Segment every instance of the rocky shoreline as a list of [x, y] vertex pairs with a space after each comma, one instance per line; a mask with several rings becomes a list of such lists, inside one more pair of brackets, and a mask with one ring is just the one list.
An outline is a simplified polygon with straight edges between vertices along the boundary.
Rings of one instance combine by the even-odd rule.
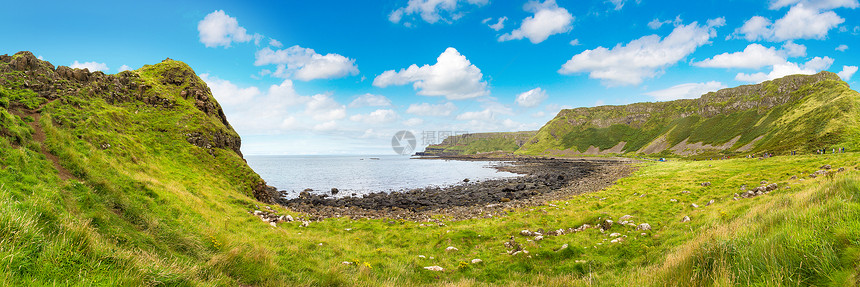
[[316, 195], [304, 192], [298, 198], [288, 199], [277, 199], [276, 202], [293, 210], [309, 214], [313, 220], [334, 217], [403, 219], [419, 221], [429, 221], [440, 216], [450, 220], [460, 220], [478, 218], [485, 218], [505, 215], [508, 209], [540, 205], [552, 200], [566, 199], [573, 195], [601, 190], [635, 171], [634, 160], [623, 158], [567, 158], [561, 159], [551, 158], [508, 156], [504, 157], [458, 156], [448, 156], [435, 159], [482, 161], [511, 161], [510, 165], [495, 167], [500, 170], [525, 175], [517, 178], [498, 179], [476, 182], [465, 179], [463, 184], [447, 187], [427, 187], [400, 192], [367, 194], [361, 197], [346, 197], [336, 198], [325, 195]]

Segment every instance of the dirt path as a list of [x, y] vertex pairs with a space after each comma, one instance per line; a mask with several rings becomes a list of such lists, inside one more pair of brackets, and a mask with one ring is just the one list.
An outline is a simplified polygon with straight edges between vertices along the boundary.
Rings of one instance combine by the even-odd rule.
[[56, 100], [57, 99], [46, 102], [38, 108], [34, 110], [30, 110], [20, 106], [16, 111], [11, 109], [8, 111], [13, 112], [22, 117], [29, 116], [35, 120], [27, 124], [34, 130], [33, 139], [40, 144], [40, 152], [48, 158], [58, 172], [60, 179], [65, 181], [76, 177], [59, 163], [59, 158], [48, 151], [45, 144], [46, 136], [40, 122], [42, 108], [48, 104]]

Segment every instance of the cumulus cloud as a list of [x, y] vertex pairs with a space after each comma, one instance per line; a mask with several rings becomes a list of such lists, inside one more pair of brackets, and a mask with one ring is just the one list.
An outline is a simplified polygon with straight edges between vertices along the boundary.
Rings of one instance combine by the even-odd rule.
[[735, 33], [750, 41], [764, 40], [775, 41], [783, 41], [795, 39], [824, 39], [830, 30], [845, 22], [845, 20], [832, 11], [822, 10], [833, 5], [812, 5], [806, 1], [801, 1], [790, 8], [788, 12], [781, 18], [773, 22], [769, 19], [761, 16], [755, 16], [746, 21]]
[[260, 66], [275, 64], [278, 68], [272, 75], [284, 78], [293, 76], [297, 79], [305, 81], [316, 79], [323, 79], [338, 78], [350, 75], [357, 75], [359, 72], [354, 60], [341, 55], [332, 53], [324, 55], [316, 53], [313, 49], [301, 47], [297, 45], [285, 49], [273, 50], [268, 47], [262, 49], [256, 52], [256, 56], [255, 65]]
[[572, 46], [576, 46], [581, 45], [581, 44], [578, 39], [574, 39], [569, 42], [569, 44]]
[[531, 1], [525, 4], [524, 9], [529, 12], [531, 12], [535, 15], [527, 17], [523, 20], [520, 27], [509, 33], [501, 35], [497, 40], [504, 41], [528, 38], [532, 43], [536, 44], [542, 42], [552, 35], [556, 34], [565, 33], [571, 30], [574, 17], [564, 8], [559, 7], [554, 0], [547, 0], [542, 3], [535, 1]]
[[513, 110], [506, 106], [496, 102], [492, 101], [487, 101], [482, 104], [483, 110], [477, 111], [473, 111], [465, 112], [460, 114], [455, 118], [458, 120], [491, 121], [495, 121], [497, 115], [513, 115]]
[[[607, 2], [613, 5], [615, 10], [617, 11], [622, 9], [626, 3], [630, 2], [630, 0], [608, 0], [605, 2]], [[634, 1], [638, 4], [641, 0], [636, 0]]]
[[[743, 51], [731, 53], [725, 53], [717, 55], [712, 58], [697, 62], [693, 66], [715, 68], [748, 68], [757, 69], [763, 67], [784, 63], [786, 60], [783, 53], [772, 47], [767, 48], [759, 44], [749, 44]], [[791, 46], [792, 52], [796, 53], [799, 48]], [[803, 49], [805, 54], [805, 46]]]
[[848, 46], [844, 44], [842, 44], [835, 48], [836, 52], [837, 51], [843, 52], [847, 50], [848, 48]]
[[269, 45], [278, 48], [280, 48], [284, 45], [281, 42], [275, 39], [270, 39]]
[[770, 5], [770, 9], [776, 10], [784, 7], [799, 4], [815, 9], [819, 9], [826, 10], [824, 9], [847, 8], [857, 8], [860, 3], [856, 0], [772, 0]]
[[374, 86], [383, 88], [392, 85], [404, 85], [413, 82], [413, 88], [417, 90], [419, 95], [430, 96], [443, 96], [450, 100], [457, 100], [473, 98], [488, 95], [487, 84], [482, 78], [483, 76], [480, 70], [454, 48], [448, 47], [437, 59], [437, 63], [432, 65], [426, 65], [419, 67], [414, 64], [405, 69], [399, 71], [389, 70], [376, 77], [373, 82]]
[[404, 125], [412, 127], [412, 126], [416, 126], [420, 125], [424, 123], [424, 120], [420, 118], [411, 118], [403, 122]]
[[70, 65], [69, 66], [70, 68], [87, 69], [92, 72], [96, 71], [100, 71], [105, 72], [109, 70], [108, 66], [104, 63], [99, 63], [94, 61], [81, 63], [77, 61], [75, 61]]
[[842, 80], [846, 81], [850, 80], [853, 75], [857, 72], [858, 68], [858, 66], [843, 66], [843, 67], [842, 71], [838, 72], [837, 74]]
[[699, 25], [695, 22], [688, 25], [677, 26], [669, 35], [662, 39], [656, 35], [645, 36], [623, 45], [619, 44], [610, 49], [601, 46], [592, 50], [586, 50], [574, 56], [564, 64], [558, 72], [562, 74], [571, 74], [585, 72], [589, 72], [589, 77], [602, 80], [604, 85], [610, 86], [621, 85], [638, 85], [646, 78], [653, 78], [660, 74], [666, 68], [685, 58], [699, 47], [710, 42], [710, 38], [717, 34], [712, 27]]
[[786, 55], [790, 57], [801, 57], [806, 56], [806, 46], [800, 44], [796, 44], [791, 41], [789, 41], [784, 44], [783, 45], [783, 51], [785, 51]]
[[358, 97], [349, 104], [349, 107], [353, 108], [354, 107], [364, 107], [369, 106], [373, 107], [382, 106], [390, 106], [391, 102], [388, 98], [384, 96], [371, 94], [367, 93]]
[[322, 94], [318, 94], [313, 96], [307, 104], [305, 113], [313, 118], [313, 119], [321, 121], [331, 121], [346, 118], [346, 107], [336, 101], [330, 96]]
[[833, 59], [828, 57], [816, 57], [801, 65], [787, 61], [773, 66], [771, 72], [767, 73], [760, 72], [751, 74], [742, 73], [738, 73], [735, 78], [737, 80], [747, 82], [756, 83], [779, 78], [790, 75], [799, 74], [814, 74], [829, 67], [833, 63]]
[[403, 21], [408, 26], [409, 21], [404, 21], [404, 17], [408, 17], [413, 15], [417, 15], [426, 22], [432, 24], [440, 21], [448, 23], [459, 19], [464, 16], [464, 12], [458, 10], [465, 4], [477, 6], [482, 6], [488, 3], [490, 0], [409, 0], [407, 6], [396, 9], [390, 13], [388, 18], [391, 23], [400, 23]]
[[411, 104], [407, 109], [406, 113], [413, 114], [421, 116], [447, 116], [457, 109], [456, 105], [450, 102], [446, 102], [448, 103], [434, 105], [427, 103], [415, 104]]
[[539, 87], [534, 89], [527, 91], [517, 95], [515, 102], [519, 105], [525, 107], [534, 107], [539, 105], [547, 99], [546, 92]]
[[126, 65], [122, 65], [118, 70], [118, 72], [124, 72], [122, 71], [132, 70], [132, 68], [130, 66]]
[[228, 15], [222, 10], [217, 10], [205, 16], [198, 24], [199, 38], [201, 43], [205, 44], [206, 47], [216, 47], [221, 46], [226, 47], [230, 47], [231, 43], [235, 42], [239, 43], [253, 40], [257, 42], [262, 39], [262, 35], [256, 34], [248, 34], [245, 28], [241, 27], [236, 19]]
[[351, 121], [368, 123], [369, 124], [374, 124], [387, 123], [392, 122], [398, 119], [399, 117], [395, 111], [390, 109], [379, 109], [367, 114], [359, 114], [351, 116], [350, 119]]
[[[496, 31], [498, 31], [504, 28], [504, 22], [509, 18], [505, 17], [500, 17], [496, 23], [494, 24], [487, 24], [490, 28]], [[487, 21], [492, 19], [493, 18], [489, 18], [483, 22], [485, 22], [485, 25]]]
[[658, 101], [668, 101], [680, 99], [690, 99], [697, 98], [706, 93], [719, 90], [720, 89], [727, 88], [727, 86], [717, 81], [709, 81], [711, 82], [697, 83], [687, 83], [674, 86], [666, 89], [649, 92], [644, 94], [654, 97]]
[[226, 107], [248, 102], [253, 98], [260, 95], [261, 91], [256, 87], [241, 88], [229, 81], [221, 79], [217, 77], [211, 76], [207, 73], [198, 75], [205, 82], [210, 89], [212, 93], [221, 105]]

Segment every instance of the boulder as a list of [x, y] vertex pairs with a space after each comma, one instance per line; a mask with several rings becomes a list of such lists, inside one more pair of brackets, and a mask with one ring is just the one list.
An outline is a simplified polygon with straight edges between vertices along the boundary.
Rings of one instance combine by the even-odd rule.
[[334, 195], [338, 194], [339, 192], [340, 191], [336, 188], [331, 188], [331, 194]]
[[642, 223], [637, 226], [637, 230], [651, 230], [651, 228], [650, 224], [646, 223]]
[[828, 170], [832, 168], [831, 165], [827, 164], [824, 165], [820, 167], [822, 168], [819, 169]]

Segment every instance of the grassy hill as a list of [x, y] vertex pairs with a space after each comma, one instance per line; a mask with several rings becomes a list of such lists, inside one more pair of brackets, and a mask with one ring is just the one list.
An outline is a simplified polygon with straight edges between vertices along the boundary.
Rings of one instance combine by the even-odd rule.
[[835, 74], [827, 71], [814, 75], [796, 75], [752, 85], [731, 88], [705, 94], [701, 98], [651, 103], [638, 103], [622, 106], [604, 106], [563, 110], [539, 130], [536, 136], [520, 148], [516, 153], [527, 154], [574, 154], [615, 149], [617, 153], [629, 153], [695, 156], [735, 155], [766, 152], [784, 154], [793, 151], [809, 153], [822, 148], [845, 147], [858, 148], [860, 109], [860, 96]]
[[474, 133], [468, 134], [450, 136], [444, 139], [441, 143], [427, 146], [420, 155], [430, 156], [449, 155], [474, 154], [499, 151], [511, 153], [518, 149], [537, 133], [534, 131], [523, 131], [519, 132]]
[[[240, 142], [205, 85], [186, 64], [172, 60], [113, 75], [54, 66], [25, 52], [0, 58], [0, 285], [7, 286], [440, 286], [504, 285], [509, 286], [603, 286], [802, 285], [857, 286], [860, 272], [860, 178], [857, 153], [711, 161], [679, 161], [640, 163], [638, 171], [608, 189], [530, 208], [511, 210], [489, 218], [459, 221], [421, 222], [336, 218], [316, 221], [278, 206], [265, 204], [268, 194], [262, 180], [244, 163], [238, 149]], [[651, 230], [639, 230], [634, 226], [615, 224], [604, 232], [594, 228], [542, 239], [521, 235], [521, 230], [552, 230], [602, 224], [609, 218], [617, 221], [626, 214], [635, 224], [650, 223]], [[734, 200], [742, 185], [755, 188], [763, 179], [780, 187], [767, 194]], [[256, 210], [292, 216], [300, 220], [270, 225], [251, 213]], [[527, 252], [509, 255], [511, 237]], [[809, 177], [827, 163], [834, 168]], [[430, 265], [445, 268], [439, 272], [423, 269]]]

